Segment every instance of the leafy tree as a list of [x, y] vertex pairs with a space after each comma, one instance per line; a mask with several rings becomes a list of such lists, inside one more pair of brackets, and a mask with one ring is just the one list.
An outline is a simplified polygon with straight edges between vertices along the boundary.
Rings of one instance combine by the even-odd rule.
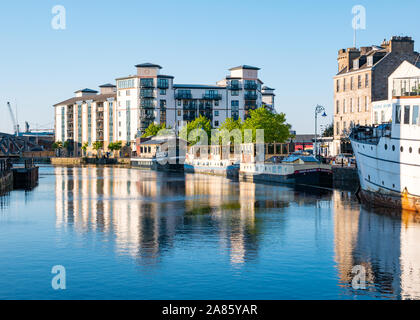
[[121, 149], [122, 147], [122, 142], [120, 141], [116, 141], [118, 142], [113, 142], [109, 143], [108, 148], [111, 151], [117, 151]]
[[265, 143], [274, 143], [272, 142], [284, 143], [291, 136], [290, 132], [291, 126], [290, 124], [286, 123], [286, 118], [284, 113], [277, 114], [270, 111], [265, 108], [259, 108], [254, 110], [250, 110], [250, 117], [245, 120], [243, 124], [243, 130], [252, 129], [252, 138], [253, 142], [256, 142], [256, 129], [264, 129], [264, 137]]
[[101, 141], [95, 141], [92, 146], [93, 146], [93, 149], [97, 151], [100, 151], [98, 150], [103, 149], [103, 142]]
[[[230, 142], [235, 143], [234, 134], [232, 134], [236, 131], [241, 133], [241, 142], [243, 141], [242, 137], [243, 133], [243, 123], [241, 119], [235, 120], [232, 118], [226, 118], [226, 119], [221, 125], [219, 129], [219, 135], [216, 137], [212, 137], [213, 139], [215, 138], [219, 138], [219, 144], [222, 143], [230, 138]], [[225, 137], [226, 133], [228, 136]]]
[[332, 122], [331, 124], [326, 127], [322, 135], [324, 137], [332, 137], [334, 134], [334, 126]]
[[63, 143], [61, 141], [57, 141], [52, 144], [52, 148], [53, 150], [62, 149], [63, 147]]
[[143, 133], [142, 137], [149, 137], [158, 135], [162, 135], [170, 132], [170, 127], [168, 128], [166, 128], [166, 124], [159, 124], [151, 123], [147, 129], [146, 128], [144, 135]]
[[185, 126], [183, 126], [180, 132], [180, 137], [188, 142], [193, 145], [200, 141], [200, 137], [193, 138], [192, 141], [188, 141], [188, 137], [190, 136], [191, 131], [195, 130], [196, 129], [202, 129], [207, 134], [208, 140], [208, 144], [210, 144], [211, 131], [212, 129], [211, 123], [209, 119], [208, 120], [205, 116], [199, 115], [201, 116], [197, 118], [191, 122], [190, 122]]
[[81, 148], [83, 151], [84, 155], [86, 155], [86, 152], [89, 144], [87, 143], [89, 142], [85, 142], [82, 146]]

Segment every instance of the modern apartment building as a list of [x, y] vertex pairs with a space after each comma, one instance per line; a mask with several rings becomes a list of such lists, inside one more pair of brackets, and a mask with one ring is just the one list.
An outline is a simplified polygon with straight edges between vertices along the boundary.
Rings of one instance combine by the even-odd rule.
[[334, 79], [334, 147], [333, 154], [350, 151], [351, 147], [346, 135], [354, 125], [369, 125], [373, 123], [371, 108], [373, 102], [387, 99], [388, 95], [388, 78], [404, 60], [414, 63], [419, 59], [419, 54], [414, 51], [414, 41], [409, 37], [397, 37], [393, 36], [390, 41], [385, 41], [379, 46], [372, 46], [357, 48], [340, 49], [338, 53], [338, 72]]
[[76, 156], [82, 156], [82, 144], [88, 142], [88, 154], [92, 152], [92, 143], [96, 141], [102, 141], [105, 147], [114, 140], [115, 131], [114, 116], [116, 108], [115, 104], [116, 100], [115, 85], [110, 84], [100, 85], [100, 92], [90, 89], [84, 89], [76, 91], [74, 97], [54, 105], [55, 109], [55, 141], [72, 141], [73, 143], [70, 147], [71, 153]]
[[[249, 115], [250, 110], [264, 106], [274, 111], [274, 89], [267, 87], [262, 87], [263, 83], [258, 76], [259, 68], [247, 65], [238, 66], [229, 70], [230, 74], [213, 85], [181, 84], [174, 84], [174, 76], [160, 74], [162, 67], [156, 64], [146, 63], [135, 65], [137, 70], [136, 74], [116, 79], [116, 86], [112, 85], [101, 86], [101, 93], [91, 89], [87, 89], [76, 92], [76, 97], [67, 100], [55, 105], [56, 141], [74, 140], [77, 150], [87, 141], [91, 151], [92, 141], [104, 141], [105, 148], [112, 141], [122, 141], [124, 145], [131, 145], [134, 152], [136, 136], [143, 133], [151, 123], [163, 124], [178, 131], [189, 122], [202, 115], [210, 119], [214, 128], [219, 127], [228, 117], [245, 120]], [[103, 128], [102, 135], [96, 132], [98, 128]], [[69, 112], [73, 117], [66, 117]], [[79, 149], [76, 154], [81, 154]]]

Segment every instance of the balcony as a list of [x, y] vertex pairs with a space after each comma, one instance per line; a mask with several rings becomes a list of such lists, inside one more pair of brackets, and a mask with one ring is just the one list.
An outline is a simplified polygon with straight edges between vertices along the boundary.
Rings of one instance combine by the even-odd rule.
[[157, 88], [162, 89], [168, 89], [169, 87], [169, 83], [167, 82], [159, 82], [158, 80]]
[[245, 83], [244, 88], [247, 90], [256, 90], [258, 87], [257, 83]]
[[244, 106], [245, 110], [249, 110], [251, 109], [253, 110], [257, 108], [256, 104], [254, 103], [246, 102]]
[[258, 96], [255, 92], [246, 92], [244, 96], [244, 99], [247, 100], [257, 100]]
[[154, 83], [153, 79], [141, 79], [140, 84], [140, 88], [154, 88]]
[[395, 79], [393, 81], [393, 88], [392, 95], [395, 97], [403, 97], [420, 96], [420, 77], [409, 77], [405, 78], [401, 78]]
[[183, 107], [184, 110], [195, 110], [197, 109], [197, 105], [192, 103], [186, 103], [188, 104], [184, 104]]
[[141, 105], [140, 103], [141, 108], [146, 109], [151, 109], [155, 108], [155, 105], [153, 100], [149, 100], [149, 99], [147, 100], [141, 100]]
[[222, 99], [222, 95], [220, 94], [204, 94], [203, 97], [204, 100], [220, 100]]
[[175, 99], [181, 100], [182, 99], [192, 99], [192, 95], [191, 93], [181, 92], [177, 92], [175, 95]]
[[140, 98], [145, 99], [151, 99], [155, 98], [155, 95], [153, 91], [145, 91], [141, 90], [140, 93]]
[[228, 87], [229, 90], [242, 90], [242, 85], [240, 83], [236, 83], [234, 84], [230, 84]]
[[142, 113], [141, 116], [142, 119], [149, 120], [153, 121], [155, 118], [154, 114]]
[[183, 120], [186, 121], [191, 121], [195, 120], [196, 116], [195, 112], [193, 113], [189, 112], [191, 113], [184, 113], [183, 116]]

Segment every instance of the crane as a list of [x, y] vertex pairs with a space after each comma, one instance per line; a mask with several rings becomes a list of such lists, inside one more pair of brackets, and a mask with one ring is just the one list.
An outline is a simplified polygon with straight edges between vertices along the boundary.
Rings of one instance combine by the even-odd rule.
[[19, 126], [16, 120], [11, 107], [10, 102], [7, 102], [7, 104], [10, 115], [14, 128], [14, 132], [16, 136], [19, 136]]

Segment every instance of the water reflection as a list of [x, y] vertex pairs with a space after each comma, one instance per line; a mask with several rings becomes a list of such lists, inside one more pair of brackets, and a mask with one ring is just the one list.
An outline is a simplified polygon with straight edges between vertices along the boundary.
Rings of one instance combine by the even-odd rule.
[[56, 228], [72, 228], [83, 235], [94, 231], [112, 236], [118, 253], [131, 255], [142, 265], [152, 265], [158, 263], [161, 255], [173, 248], [174, 241], [187, 242], [199, 237], [200, 241], [216, 241], [222, 252], [228, 253], [231, 265], [240, 265], [257, 257], [261, 231], [264, 226], [264, 219], [256, 219], [256, 212], [263, 213], [268, 210], [276, 210], [279, 214], [292, 202], [296, 202], [300, 205], [317, 203], [322, 198], [329, 200], [329, 193], [324, 192], [316, 194], [310, 193], [305, 197], [305, 190], [295, 190], [287, 188], [253, 184], [248, 182], [233, 182], [224, 178], [204, 175], [174, 174], [116, 168], [56, 168], [55, 169], [56, 181]]
[[[373, 212], [363, 208], [359, 208], [352, 202], [348, 193], [334, 192], [335, 212], [335, 245], [340, 284], [347, 290], [347, 294], [358, 295], [372, 295], [376, 297], [385, 297], [391, 299], [420, 299], [420, 252], [418, 248], [420, 237], [420, 229], [419, 216], [412, 212], [378, 211]], [[367, 290], [352, 290], [353, 267], [358, 265], [364, 266], [366, 270]]]
[[[155, 268], [162, 264], [165, 256], [174, 255], [187, 257], [188, 252], [200, 251], [214, 255], [215, 264], [225, 261], [234, 269], [250, 265], [272, 265], [266, 249], [271, 247], [273, 260], [278, 266], [273, 265], [272, 275], [278, 271], [278, 277], [289, 280], [288, 274], [290, 266], [297, 266], [304, 259], [299, 255], [312, 258], [314, 249], [323, 254], [310, 261], [316, 268], [332, 258], [328, 248], [334, 248], [335, 266], [334, 283], [341, 296], [350, 297], [420, 299], [420, 251], [416, 248], [420, 242], [420, 216], [411, 213], [373, 212], [360, 208], [353, 195], [347, 192], [293, 188], [244, 182], [234, 182], [224, 178], [204, 175], [174, 174], [118, 168], [55, 168], [56, 229], [71, 231], [82, 237], [95, 237], [119, 255], [130, 256], [138, 266]], [[367, 270], [367, 290], [352, 290], [353, 266], [362, 265]], [[299, 251], [297, 255], [286, 247], [291, 244]], [[301, 234], [313, 232], [313, 239]]]

